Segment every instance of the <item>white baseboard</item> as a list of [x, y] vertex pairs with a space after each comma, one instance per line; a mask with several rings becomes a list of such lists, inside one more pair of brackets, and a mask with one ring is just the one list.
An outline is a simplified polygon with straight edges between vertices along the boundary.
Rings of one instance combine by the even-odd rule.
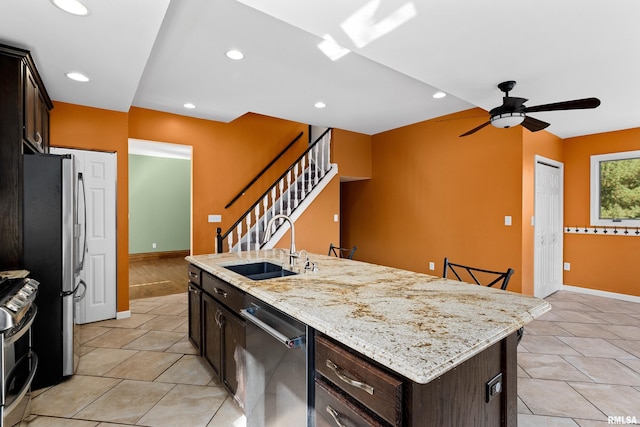
[[582, 293], [597, 296], [610, 298], [627, 301], [631, 302], [640, 303], [640, 297], [631, 295], [617, 293], [605, 291], [579, 287], [568, 285], [563, 285], [562, 290], [570, 291], [578, 293]]
[[119, 312], [116, 313], [116, 319], [119, 320], [129, 318], [131, 317], [131, 311], [129, 310], [125, 311]]

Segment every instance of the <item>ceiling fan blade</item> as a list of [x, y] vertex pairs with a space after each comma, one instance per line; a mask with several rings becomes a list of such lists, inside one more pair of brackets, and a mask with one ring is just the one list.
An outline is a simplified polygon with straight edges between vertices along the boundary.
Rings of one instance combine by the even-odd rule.
[[460, 137], [462, 137], [470, 135], [483, 128], [491, 123], [492, 122], [488, 121], [467, 132], [459, 136]]
[[595, 108], [599, 106], [601, 102], [598, 98], [584, 98], [586, 99], [581, 99], [547, 104], [530, 107], [526, 107], [523, 111], [527, 113], [532, 112], [554, 111], [561, 110], [589, 109]]
[[527, 116], [521, 124], [523, 126], [527, 129], [532, 132], [535, 132], [544, 129], [550, 125], [549, 123]]

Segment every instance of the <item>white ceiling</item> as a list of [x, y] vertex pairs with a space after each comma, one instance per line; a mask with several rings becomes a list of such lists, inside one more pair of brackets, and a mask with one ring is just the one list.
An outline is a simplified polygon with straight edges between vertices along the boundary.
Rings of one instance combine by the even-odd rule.
[[[373, 134], [477, 106], [488, 110], [501, 104], [502, 93], [495, 86], [506, 79], [519, 82], [510, 95], [531, 99], [526, 106], [597, 96], [603, 103], [598, 109], [536, 113], [531, 115], [552, 124], [547, 130], [563, 138], [640, 126], [640, 56], [637, 52], [640, 41], [640, 0], [540, 0], [533, 2], [506, 0], [306, 0], [82, 0], [91, 12], [86, 18], [65, 14], [46, 0], [1, 0], [0, 5], [0, 42], [31, 50], [50, 96], [54, 100], [120, 111], [134, 106], [227, 122], [249, 111], [319, 126], [326, 126]], [[317, 46], [326, 34], [352, 52], [335, 61], [328, 59]], [[93, 79], [88, 83], [72, 82], [63, 75], [69, 71], [81, 71]], [[477, 116], [460, 121], [460, 133], [481, 124], [486, 118]], [[242, 50], [246, 57], [240, 61], [227, 60], [224, 53], [233, 47]], [[431, 98], [438, 89], [450, 94], [442, 100]], [[399, 11], [414, 12], [412, 17], [399, 18]], [[316, 110], [314, 103], [322, 100], [328, 107]], [[188, 111], [182, 105], [189, 101], [198, 107]]]

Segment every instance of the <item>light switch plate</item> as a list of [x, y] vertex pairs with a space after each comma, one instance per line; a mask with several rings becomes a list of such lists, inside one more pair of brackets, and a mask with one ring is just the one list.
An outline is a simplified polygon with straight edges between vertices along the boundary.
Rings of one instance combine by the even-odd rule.
[[511, 226], [512, 224], [512, 217], [510, 216], [506, 216], [504, 217], [505, 225], [506, 226]]
[[429, 262], [429, 270], [433, 270], [431, 271], [435, 270], [435, 263], [433, 262]]
[[568, 262], [564, 262], [563, 267], [565, 271], [570, 271], [571, 269], [571, 264]]
[[217, 223], [221, 222], [221, 215], [208, 215], [208, 222], [211, 223]]

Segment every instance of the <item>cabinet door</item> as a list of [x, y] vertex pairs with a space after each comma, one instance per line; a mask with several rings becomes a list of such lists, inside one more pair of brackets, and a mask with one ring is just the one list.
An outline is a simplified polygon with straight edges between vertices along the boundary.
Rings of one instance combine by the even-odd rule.
[[37, 151], [43, 152], [48, 145], [49, 119], [49, 111], [34, 75], [29, 66], [25, 66], [24, 110], [24, 139]]
[[224, 342], [223, 349], [223, 359], [222, 382], [240, 405], [244, 408], [244, 394], [245, 356], [245, 322], [227, 310], [223, 309], [224, 322], [223, 337]]
[[218, 377], [220, 379], [222, 363], [222, 321], [222, 307], [212, 298], [203, 292], [202, 297], [202, 354]]
[[199, 354], [201, 354], [201, 332], [202, 334], [201, 325], [201, 307], [202, 291], [197, 287], [190, 283], [188, 284], [188, 293], [189, 297], [188, 302], [189, 324], [189, 340], [192, 344]]

